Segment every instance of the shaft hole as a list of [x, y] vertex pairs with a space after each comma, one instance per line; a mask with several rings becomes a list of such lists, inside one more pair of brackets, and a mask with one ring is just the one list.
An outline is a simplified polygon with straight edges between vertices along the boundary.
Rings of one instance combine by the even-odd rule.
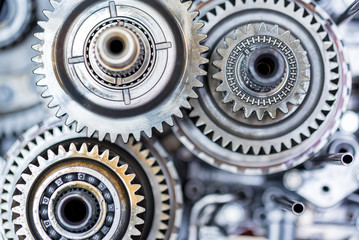
[[124, 49], [124, 45], [122, 41], [119, 39], [113, 39], [109, 41], [109, 45], [108, 46], [109, 50], [111, 53], [116, 55], [121, 53]]
[[293, 208], [294, 212], [298, 214], [302, 214], [303, 213], [305, 209], [303, 204], [298, 204], [300, 203], [296, 204], [293, 206]]
[[271, 57], [267, 56], [261, 56], [257, 61], [256, 68], [258, 73], [263, 76], [266, 77], [268, 77], [274, 74], [276, 68], [276, 64], [274, 60]]
[[89, 212], [88, 206], [86, 204], [82, 199], [74, 198], [68, 201], [68, 202], [64, 204], [63, 208], [63, 212], [64, 220], [70, 224], [80, 224], [87, 219]]

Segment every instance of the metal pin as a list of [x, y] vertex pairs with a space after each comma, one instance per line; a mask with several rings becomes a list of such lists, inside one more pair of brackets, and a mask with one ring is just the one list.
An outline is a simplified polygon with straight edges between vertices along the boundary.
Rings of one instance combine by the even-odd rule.
[[331, 154], [317, 157], [313, 159], [313, 162], [326, 162], [338, 165], [349, 166], [354, 163], [354, 158], [352, 154], [348, 153], [338, 153], [334, 154]]
[[339, 25], [349, 21], [356, 16], [359, 11], [359, 0], [355, 0], [345, 11], [345, 12], [338, 17], [336, 21], [336, 24]]
[[291, 200], [284, 196], [276, 196], [274, 195], [271, 197], [273, 202], [281, 208], [285, 210], [291, 211], [294, 215], [298, 216], [304, 213], [305, 209], [305, 205], [302, 203], [297, 201]]

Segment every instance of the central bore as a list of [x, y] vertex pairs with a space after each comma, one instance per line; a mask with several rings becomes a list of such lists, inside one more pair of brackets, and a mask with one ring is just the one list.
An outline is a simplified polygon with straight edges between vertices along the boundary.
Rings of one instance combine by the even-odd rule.
[[81, 224], [86, 218], [89, 214], [89, 210], [86, 204], [83, 200], [83, 199], [78, 198], [74, 198], [65, 203], [63, 211], [64, 216], [64, 220], [69, 223], [77, 224]]
[[281, 53], [280, 53], [275, 49], [268, 47], [263, 47], [257, 49], [253, 51], [249, 57], [248, 63], [248, 67], [249, 75], [252, 81], [257, 85], [263, 87], [271, 87], [275, 86], [280, 83], [283, 77], [285, 70], [285, 65], [286, 67], [285, 61]]
[[81, 229], [89, 227], [94, 219], [96, 211], [96, 204], [93, 199], [85, 193], [81, 192], [73, 192], [75, 193], [70, 193], [60, 198], [56, 206], [55, 210], [57, 219], [59, 224], [65, 229], [71, 232], [81, 231]]
[[109, 70], [114, 71], [122, 71], [132, 66], [134, 62], [138, 59], [140, 52], [141, 45], [140, 41], [136, 35], [130, 30], [124, 27], [113, 27], [103, 31], [98, 37], [98, 41], [96, 45], [96, 53], [97, 57], [100, 61], [101, 65]]
[[257, 65], [257, 69], [256, 69], [258, 73], [264, 77], [268, 77], [272, 75], [275, 71], [277, 66], [275, 60], [270, 56], [262, 56], [262, 58], [258, 59]]
[[114, 54], [120, 54], [124, 49], [124, 45], [122, 40], [120, 39], [113, 39], [109, 41], [108, 48], [109, 52], [112, 52]]

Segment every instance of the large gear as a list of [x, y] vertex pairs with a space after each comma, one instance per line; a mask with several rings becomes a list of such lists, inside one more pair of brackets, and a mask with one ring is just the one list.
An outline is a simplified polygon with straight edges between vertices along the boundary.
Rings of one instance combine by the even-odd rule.
[[[317, 153], [325, 144], [338, 127], [342, 113], [345, 109], [349, 99], [351, 82], [351, 76], [346, 61], [342, 43], [338, 38], [336, 26], [333, 22], [319, 6], [295, 1], [280, 0], [276, 1], [249, 1], [235, 0], [222, 4], [211, 1], [206, 5], [200, 4], [196, 6], [207, 6], [206, 11], [199, 20], [206, 23], [201, 31], [209, 36], [205, 43], [213, 50], [206, 55], [211, 60], [208, 66], [208, 78], [202, 79], [206, 86], [198, 91], [199, 99], [189, 101], [194, 108], [184, 121], [178, 121], [177, 135], [186, 146], [199, 157], [213, 165], [234, 172], [242, 172], [250, 174], [266, 174], [285, 170], [301, 163]], [[266, 108], [260, 101], [254, 101], [256, 106], [242, 105], [234, 103], [235, 110], [231, 102], [239, 102], [235, 90], [230, 88], [230, 84], [234, 85], [244, 78], [236, 77], [237, 82], [227, 84], [225, 73], [230, 51], [237, 47], [241, 40], [245, 40], [247, 45], [251, 45], [259, 39], [263, 43], [264, 38], [273, 44], [274, 38], [281, 39], [298, 58], [298, 70], [293, 92], [294, 98], [279, 107], [283, 111], [274, 111], [267, 102]], [[259, 91], [247, 84], [251, 92]], [[292, 63], [283, 58], [287, 66]], [[261, 92], [265, 97], [267, 89]], [[244, 111], [237, 111], [244, 106]], [[254, 38], [244, 36], [251, 34]], [[251, 114], [254, 110], [258, 114]]]
[[[88, 139], [85, 132], [76, 133], [73, 127], [68, 127], [58, 120], [49, 120], [25, 133], [23, 137], [15, 144], [6, 157], [7, 165], [4, 171], [5, 175], [1, 180], [1, 190], [2, 206], [1, 225], [5, 229], [6, 239], [139, 239], [176, 239], [181, 216], [180, 208], [182, 204], [181, 188], [177, 179], [177, 175], [172, 162], [164, 158], [154, 149], [149, 141], [146, 144], [149, 148], [131, 138], [127, 144], [119, 142], [115, 144], [100, 142], [95, 139]], [[76, 206], [81, 217], [81, 208], [86, 210], [82, 220], [66, 211], [66, 207]], [[28, 196], [35, 196], [29, 200]]]
[[[78, 131], [86, 127], [90, 136], [97, 132], [100, 140], [109, 134], [113, 143], [120, 134], [125, 143], [131, 134], [138, 140], [142, 132], [152, 137], [152, 128], [162, 131], [164, 122], [173, 125], [172, 116], [182, 116], [180, 107], [191, 108], [187, 99], [197, 97], [193, 89], [203, 85], [195, 78], [205, 73], [199, 66], [207, 61], [199, 55], [207, 49], [199, 43], [206, 36], [197, 33], [203, 24], [192, 22], [197, 14], [188, 12], [190, 2], [185, 3], [175, 0], [168, 4], [166, 0], [146, 1], [125, 1], [119, 0], [88, 3], [84, 1], [52, 1], [54, 11], [44, 11], [49, 20], [38, 24], [45, 30], [35, 35], [42, 41], [33, 47], [42, 54], [33, 60], [41, 64], [35, 73], [45, 76], [37, 85], [46, 87], [43, 97], [50, 99], [49, 107], [55, 110], [57, 117], [66, 116], [68, 124], [76, 122]], [[120, 27], [111, 28], [112, 24]], [[82, 17], [77, 18], [80, 12]]]

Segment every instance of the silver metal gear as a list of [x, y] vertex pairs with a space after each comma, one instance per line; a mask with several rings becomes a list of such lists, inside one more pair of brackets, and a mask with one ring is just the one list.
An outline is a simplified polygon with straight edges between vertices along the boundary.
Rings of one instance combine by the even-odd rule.
[[[180, 107], [191, 108], [187, 98], [197, 98], [193, 89], [203, 86], [196, 78], [206, 73], [199, 66], [207, 61], [199, 55], [208, 49], [199, 43], [206, 37], [197, 32], [204, 24], [192, 22], [198, 14], [188, 12], [191, 2], [182, 3], [178, 0], [168, 4], [166, 0], [146, 1], [126, 1], [118, 0], [98, 2], [90, 5], [84, 2], [62, 1], [50, 1], [55, 10], [43, 12], [50, 19], [46, 22], [38, 22], [45, 31], [34, 35], [42, 41], [33, 48], [40, 52], [40, 56], [34, 57], [34, 61], [41, 64], [34, 72], [45, 77], [37, 83], [46, 88], [42, 96], [49, 99], [49, 108], [54, 109], [58, 117], [66, 116], [68, 124], [76, 122], [78, 131], [86, 127], [89, 136], [97, 132], [101, 140], [109, 133], [113, 143], [120, 134], [125, 143], [131, 134], [138, 140], [142, 132], [151, 137], [153, 127], [162, 132], [164, 122], [173, 126], [172, 116], [182, 117]], [[104, 27], [113, 23], [126, 25], [140, 37], [144, 48], [144, 62], [140, 69], [127, 78], [114, 78], [105, 74], [93, 60], [91, 48], [95, 42], [93, 37]], [[135, 47], [131, 47], [137, 40], [117, 34], [115, 38], [110, 38], [100, 50], [101, 53], [109, 52], [110, 66], [119, 68], [123, 67], [116, 58], [116, 52], [121, 53], [129, 49], [131, 54], [139, 49]], [[128, 55], [127, 62], [131, 62], [133, 54]], [[111, 35], [107, 30], [101, 33]], [[81, 19], [76, 17], [81, 11]], [[117, 45], [111, 50], [111, 44]], [[178, 62], [185, 63], [179, 67]]]
[[[319, 151], [338, 128], [341, 116], [347, 105], [349, 99], [351, 83], [351, 76], [342, 43], [338, 37], [336, 26], [330, 18], [320, 7], [313, 3], [308, 4], [297, 1], [275, 0], [261, 1], [246, 0], [227, 1], [201, 13], [202, 18], [197, 20], [207, 23], [201, 30], [204, 34], [209, 34], [204, 44], [213, 49], [205, 56], [212, 59], [208, 65], [208, 79], [204, 78], [205, 87], [198, 90], [199, 99], [189, 101], [194, 108], [183, 121], [178, 121], [178, 126], [175, 131], [181, 141], [194, 153], [200, 158], [213, 165], [232, 172], [241, 172], [249, 174], [267, 174], [286, 170], [303, 162]], [[264, 118], [259, 118], [253, 114], [249, 116], [241, 111], [233, 112], [233, 105], [222, 102], [223, 98], [222, 91], [218, 92], [218, 81], [213, 76], [221, 78], [221, 74], [213, 63], [222, 60], [221, 54], [213, 50], [228, 48], [223, 39], [236, 39], [235, 29], [240, 28], [242, 32], [246, 33], [246, 28], [250, 23], [257, 30], [260, 26], [264, 19], [270, 19], [270, 24], [266, 22], [267, 30], [275, 30], [278, 24], [278, 36], [284, 36], [293, 35], [290, 42], [296, 42], [295, 46], [300, 42], [299, 47], [306, 51], [310, 66], [310, 79], [302, 78], [310, 86], [304, 88], [302, 101], [299, 105], [287, 104], [288, 112], [277, 111], [276, 115], [258, 113]]]
[[[56, 239], [61, 236], [65, 239], [70, 239], [76, 235], [78, 239], [85, 239], [86, 234], [90, 234], [87, 228], [80, 228], [84, 231], [73, 230], [63, 222], [56, 211], [50, 211], [51, 207], [63, 204], [68, 198], [73, 199], [80, 195], [85, 202], [94, 203], [100, 213], [88, 221], [93, 230], [102, 226], [99, 236], [93, 231], [93, 239], [110, 239], [117, 238], [123, 235], [123, 239], [130, 239], [140, 235], [149, 239], [176, 239], [181, 219], [181, 211], [182, 199], [181, 188], [176, 171], [172, 163], [155, 144], [149, 141], [144, 145], [130, 138], [129, 143], [118, 142], [114, 144], [101, 142], [95, 139], [88, 139], [84, 131], [77, 133], [72, 126], [64, 126], [62, 120], [50, 119], [26, 132], [14, 145], [5, 157], [7, 164], [0, 184], [2, 204], [1, 226], [5, 229], [6, 239], [38, 239], [38, 234], [42, 234], [40, 239]], [[101, 221], [105, 207], [98, 204], [107, 201], [108, 203], [120, 201], [119, 210], [101, 225]], [[28, 200], [26, 193], [37, 196], [34, 201], [38, 203], [46, 203], [46, 208]], [[117, 186], [113, 191], [107, 192], [100, 186], [105, 186], [109, 189], [113, 186]], [[32, 227], [31, 219], [36, 219], [36, 228]], [[120, 221], [115, 228], [105, 225], [110, 223], [115, 226], [120, 217]], [[118, 229], [110, 235], [110, 229]], [[114, 176], [118, 176], [118, 181], [113, 181]], [[124, 192], [130, 192], [129, 197], [125, 196]], [[106, 209], [114, 209], [109, 204]], [[48, 238], [47, 233], [56, 238]], [[36, 183], [39, 188], [32, 188]], [[34, 208], [36, 213], [31, 215]], [[131, 204], [125, 202], [131, 200]], [[117, 197], [112, 195], [116, 193]]]
[[3, 0], [0, 10], [0, 49], [7, 48], [21, 41], [25, 35], [29, 33], [34, 24], [36, 13], [36, 4], [35, 0]]
[[248, 118], [255, 112], [259, 121], [263, 119], [265, 113], [268, 113], [271, 118], [276, 118], [278, 108], [284, 113], [288, 113], [288, 108], [287, 104], [298, 106], [302, 103], [309, 87], [310, 77], [310, 66], [307, 54], [300, 45], [300, 41], [294, 38], [289, 31], [285, 31], [280, 35], [278, 25], [271, 26], [263, 22], [259, 24], [249, 24], [234, 30], [235, 40], [229, 37], [224, 39], [224, 44], [228, 48], [219, 48], [215, 51], [223, 58], [212, 62], [220, 70], [213, 77], [221, 82], [216, 90], [225, 94], [223, 101], [225, 103], [229, 102], [233, 103], [233, 112], [237, 112], [243, 108], [245, 117]]

